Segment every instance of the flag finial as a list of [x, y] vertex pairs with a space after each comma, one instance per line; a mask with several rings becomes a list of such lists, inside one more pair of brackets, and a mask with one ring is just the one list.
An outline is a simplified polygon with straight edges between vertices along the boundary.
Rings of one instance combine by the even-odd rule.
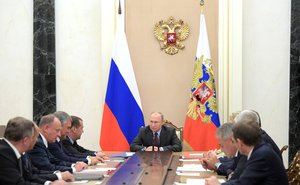
[[205, 5], [204, 0], [200, 0], [201, 11], [201, 15], [203, 13], [204, 5], [204, 3]]
[[120, 0], [119, 1], [118, 14], [121, 15], [122, 13], [121, 4]]
[[204, 0], [200, 0], [200, 6], [203, 7], [204, 5]]

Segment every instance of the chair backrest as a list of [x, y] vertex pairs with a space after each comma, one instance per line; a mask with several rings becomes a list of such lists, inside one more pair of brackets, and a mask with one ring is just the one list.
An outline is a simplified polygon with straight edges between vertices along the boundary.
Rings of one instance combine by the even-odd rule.
[[290, 185], [299, 185], [300, 183], [300, 150], [299, 150], [294, 157], [293, 160], [289, 166], [289, 167], [287, 171], [288, 178], [289, 182]]
[[177, 135], [182, 142], [183, 140], [183, 126], [178, 127], [171, 122], [167, 120], [166, 119], [164, 125], [174, 128], [176, 131]]
[[288, 149], [288, 145], [284, 145], [280, 150], [281, 154], [284, 154], [282, 153]]
[[6, 126], [4, 125], [0, 125], [0, 137], [3, 137]]

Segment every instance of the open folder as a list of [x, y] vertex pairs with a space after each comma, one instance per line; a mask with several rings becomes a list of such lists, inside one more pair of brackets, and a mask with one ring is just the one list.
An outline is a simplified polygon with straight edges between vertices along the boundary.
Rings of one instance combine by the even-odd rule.
[[74, 172], [73, 174], [76, 181], [81, 180], [102, 180], [104, 178], [104, 174], [106, 173], [105, 171], [91, 170], [84, 170], [80, 172]]

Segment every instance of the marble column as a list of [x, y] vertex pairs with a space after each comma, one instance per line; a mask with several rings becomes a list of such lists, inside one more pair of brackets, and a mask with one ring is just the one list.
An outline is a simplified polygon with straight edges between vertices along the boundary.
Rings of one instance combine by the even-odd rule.
[[55, 0], [34, 0], [34, 38], [33, 45], [34, 49], [33, 54], [33, 95], [33, 120], [38, 122], [41, 116], [45, 115], [52, 112], [56, 111], [56, 78], [55, 55], [55, 15], [54, 4]]
[[291, 162], [294, 156], [299, 149], [300, 151], [300, 123], [299, 119], [300, 115], [300, 0], [292, 0], [291, 3], [292, 10], [291, 11], [291, 42], [290, 73], [290, 92], [289, 125], [289, 162]]

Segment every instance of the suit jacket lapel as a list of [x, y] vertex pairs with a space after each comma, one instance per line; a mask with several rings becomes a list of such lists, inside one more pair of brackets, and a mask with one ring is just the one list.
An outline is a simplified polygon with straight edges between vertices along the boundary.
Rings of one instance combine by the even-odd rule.
[[[145, 141], [149, 141], [149, 144], [148, 142], [149, 146], [152, 146], [153, 144], [153, 134], [149, 126], [148, 125], [145, 131]], [[147, 143], [144, 144], [147, 146]]]

